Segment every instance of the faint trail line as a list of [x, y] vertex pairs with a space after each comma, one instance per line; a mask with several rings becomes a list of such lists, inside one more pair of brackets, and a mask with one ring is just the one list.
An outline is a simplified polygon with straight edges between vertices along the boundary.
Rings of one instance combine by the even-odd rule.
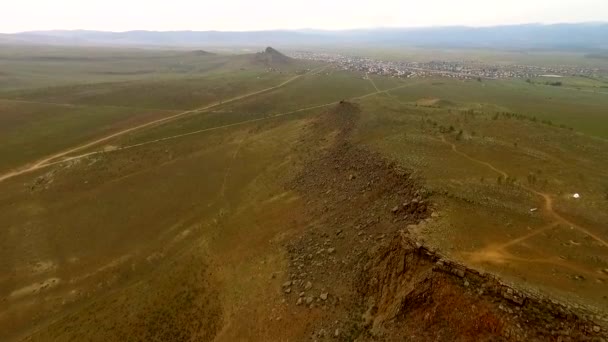
[[608, 248], [608, 242], [603, 239], [594, 233], [583, 227], [568, 220], [553, 210], [552, 205], [553, 201], [552, 197], [548, 194], [537, 191], [525, 185], [522, 187], [544, 198], [546, 207], [549, 211], [556, 221], [560, 222], [576, 229], [580, 231], [589, 236], [604, 246]]
[[[317, 75], [323, 71], [325, 69], [329, 68], [330, 66], [331, 65], [327, 65], [311, 70], [309, 74], [310, 75]], [[317, 71], [312, 71], [315, 70]]]
[[232, 169], [234, 163], [245, 139], [246, 138], [242, 138], [239, 142], [235, 151], [225, 172], [223, 179], [222, 185], [220, 191], [220, 197], [222, 198], [229, 204], [225, 197], [225, 192], [227, 181], [227, 180]]
[[376, 84], [370, 76], [369, 73], [366, 73], [366, 76], [367, 78], [371, 83], [378, 93], [379, 92], [381, 91], [377, 86]]
[[[43, 166], [50, 165], [52, 160], [62, 157], [68, 154], [76, 152], [98, 144], [105, 141], [121, 136], [134, 131], [154, 125], [165, 123], [189, 114], [197, 113], [225, 104], [230, 103], [280, 88], [304, 76], [322, 69], [327, 68], [327, 66], [323, 66], [312, 70], [308, 73], [297, 75], [283, 82], [278, 85], [235, 97], [227, 100], [216, 102], [206, 106], [178, 113], [170, 116], [155, 120], [123, 130], [111, 134], [87, 143], [75, 147], [52, 155], [36, 162], [32, 166], [26, 167], [0, 175], [0, 182], [13, 177], [39, 169]], [[89, 155], [96, 154], [91, 152]]]
[[457, 149], [455, 144], [447, 142], [444, 137], [445, 136], [441, 136], [441, 141], [451, 146], [453, 152], [475, 163], [476, 163], [480, 164], [489, 168], [495, 172], [501, 175], [502, 177], [507, 178], [508, 174], [502, 170], [498, 169], [491, 164], [482, 160], [477, 159], [472, 157], [465, 153]]
[[558, 226], [560, 224], [556, 222], [555, 222], [546, 226], [536, 229], [529, 233], [509, 241], [499, 246], [498, 245], [499, 249], [503, 249], [513, 245], [517, 244], [544, 232], [552, 229]]
[[412, 86], [417, 84], [404, 84], [399, 86], [398, 86], [384, 90], [378, 90], [378, 91], [363, 95], [356, 97], [350, 98], [353, 100], [363, 99], [368, 97], [384, 93], [388, 94], [391, 91], [407, 87]]
[[[386, 91], [385, 90], [386, 95], [400, 104], [404, 106], [415, 107], [417, 107], [417, 105], [411, 103], [405, 102], [401, 100], [396, 96], [389, 92], [397, 89], [393, 88]], [[416, 81], [409, 84], [407, 85], [410, 86], [417, 85], [425, 82], [421, 81]], [[425, 109], [438, 109], [440, 108], [436, 108], [428, 107]]]
[[[230, 124], [208, 128], [198, 130], [176, 135], [148, 141], [120, 147], [110, 150], [105, 150], [95, 151], [79, 155], [66, 158], [60, 160], [39, 165], [35, 168], [22, 173], [30, 172], [36, 170], [54, 165], [88, 157], [94, 155], [126, 150], [143, 146], [150, 144], [171, 140], [202, 133], [246, 124], [274, 119], [306, 111], [335, 105], [340, 103], [340, 101], [335, 101], [329, 103], [307, 107], [266, 117], [242, 121]], [[410, 84], [407, 84], [381, 91], [379, 91], [352, 98], [351, 100], [355, 100], [367, 98], [367, 97], [410, 86]]]
[[339, 103], [338, 101], [327, 104], [319, 105], [300, 109], [275, 115], [270, 117], [266, 117], [255, 119], [242, 121], [230, 124], [208, 128], [162, 138], [125, 146], [119, 147], [113, 150], [105, 151], [104, 150], [91, 152], [84, 154], [66, 158], [61, 160], [40, 165], [38, 168], [47, 167], [52, 165], [59, 164], [94, 155], [104, 153], [108, 153], [130, 149], [164, 141], [172, 140], [184, 137], [226, 128], [257, 122], [264, 121], [300, 112], [320, 108]]
[[[561, 223], [576, 229], [597, 241], [603, 246], [608, 248], [608, 242], [587, 229], [568, 220], [557, 213], [553, 208], [553, 199], [549, 194], [538, 191], [526, 185], [522, 184], [520, 186], [524, 189], [537, 195], [543, 198], [544, 202], [544, 209], [557, 223]], [[498, 173], [505, 178], [509, 175], [504, 171], [497, 168], [488, 162], [474, 158], [463, 152], [457, 149], [455, 144], [446, 141], [444, 136], [440, 136], [442, 142], [451, 146], [452, 151], [472, 161], [485, 166]], [[521, 239], [520, 242], [526, 239]]]
[[151, 111], [166, 112], [179, 113], [184, 111], [184, 109], [165, 109], [131, 106], [109, 105], [102, 104], [96, 105], [91, 104], [65, 103], [38, 101], [25, 100], [5, 98], [0, 98], [0, 101], [21, 103], [32, 104], [51, 105], [78, 108], [76, 107], [89, 108], [116, 108], [121, 109], [142, 110]]
[[406, 103], [402, 101], [394, 95], [389, 92], [387, 92], [386, 95], [391, 98], [397, 102], [401, 105], [408, 106], [413, 106], [410, 104]]
[[560, 266], [579, 273], [589, 275], [587, 276], [603, 279], [608, 279], [608, 277], [597, 273], [597, 272], [581, 265], [566, 261], [556, 257], [538, 258], [533, 259], [516, 256], [497, 246], [492, 245], [479, 251], [463, 253], [468, 259], [476, 263], [492, 261], [499, 264], [510, 261], [525, 263], [532, 263], [552, 265]]
[[[62, 320], [74, 313], [79, 312], [77, 307], [69, 307], [56, 315], [54, 315], [45, 319], [34, 327], [29, 331], [23, 333], [24, 337], [17, 340], [21, 341], [27, 339], [49, 326]], [[143, 277], [143, 279], [135, 280], [130, 279], [125, 285], [109, 288], [108, 291], [97, 294], [96, 299], [101, 301], [110, 298], [120, 292], [123, 291], [134, 288], [143, 284], [147, 284], [152, 276], [148, 275]], [[193, 251], [201, 248], [199, 243], [193, 243], [192, 245], [175, 252], [174, 257], [176, 260], [180, 260]]]

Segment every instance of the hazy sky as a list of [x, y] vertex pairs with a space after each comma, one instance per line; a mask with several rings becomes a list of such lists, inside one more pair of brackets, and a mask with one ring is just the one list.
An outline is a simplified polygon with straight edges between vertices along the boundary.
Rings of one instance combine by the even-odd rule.
[[137, 29], [155, 30], [252, 30], [309, 28], [328, 29], [339, 29], [373, 27], [403, 27], [457, 25], [482, 26], [536, 22], [547, 23], [563, 22], [608, 21], [608, 0], [374, 0], [370, 1], [340, 0], [163, 0], [0, 0], [0, 32], [14, 32], [32, 30], [61, 29], [83, 29], [121, 31]]

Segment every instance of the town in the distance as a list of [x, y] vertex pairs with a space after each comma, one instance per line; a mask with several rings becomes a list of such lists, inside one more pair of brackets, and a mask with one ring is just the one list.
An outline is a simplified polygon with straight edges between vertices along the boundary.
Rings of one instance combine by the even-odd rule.
[[513, 64], [493, 64], [472, 60], [453, 61], [437, 60], [426, 62], [402, 61], [387, 61], [358, 56], [350, 56], [334, 53], [325, 53], [306, 51], [298, 51], [290, 54], [292, 58], [330, 63], [343, 70], [362, 72], [369, 74], [403, 78], [424, 77], [443, 77], [459, 79], [494, 79], [517, 78], [552, 77], [557, 78], [569, 76], [590, 77], [598, 77], [602, 75], [608, 75], [608, 69], [597, 67], [573, 66], [540, 66]]

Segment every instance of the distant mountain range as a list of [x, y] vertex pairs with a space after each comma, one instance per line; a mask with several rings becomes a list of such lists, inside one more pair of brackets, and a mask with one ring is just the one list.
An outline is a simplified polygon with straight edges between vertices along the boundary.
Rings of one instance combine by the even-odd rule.
[[461, 26], [448, 27], [364, 29], [337, 31], [309, 30], [285, 30], [238, 32], [216, 31], [140, 31], [114, 32], [75, 30], [36, 31], [11, 34], [0, 34], [0, 43], [68, 45], [85, 46], [136, 46], [159, 47], [220, 47], [227, 46], [258, 47], [270, 45], [281, 47], [324, 46], [358, 46], [362, 45], [387, 46], [465, 47], [479, 48], [572, 49], [597, 50], [608, 50], [608, 23], [577, 23], [575, 24], [530, 24], [474, 28]]

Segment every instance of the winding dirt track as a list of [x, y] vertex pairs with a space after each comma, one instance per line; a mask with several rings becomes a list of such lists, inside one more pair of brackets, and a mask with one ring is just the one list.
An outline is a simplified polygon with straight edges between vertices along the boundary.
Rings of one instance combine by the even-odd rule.
[[[606, 241], [588, 230], [566, 219], [557, 213], [553, 208], [553, 199], [549, 194], [538, 191], [526, 185], [520, 185], [525, 189], [541, 197], [544, 201], [543, 205], [544, 213], [552, 219], [552, 222], [545, 226], [537, 229], [529, 233], [505, 242], [497, 244], [491, 244], [477, 251], [469, 253], [465, 253], [471, 262], [478, 263], [489, 262], [501, 264], [509, 261], [523, 263], [531, 263], [553, 265], [559, 266], [577, 273], [592, 277], [608, 280], [608, 276], [598, 275], [596, 271], [584, 266], [564, 260], [558, 257], [538, 258], [532, 259], [519, 257], [508, 251], [509, 247], [516, 245], [542, 233], [555, 229], [559, 229], [560, 223], [571, 227], [589, 236], [604, 246], [608, 247]], [[486, 167], [506, 178], [508, 174], [490, 163], [473, 157], [457, 149], [456, 145], [446, 141], [443, 135], [441, 141], [450, 146], [453, 152], [471, 161]]]
[[224, 104], [230, 103], [280, 88], [308, 74], [314, 74], [328, 67], [326, 65], [318, 68], [314, 69], [307, 73], [295, 76], [275, 86], [242, 95], [225, 100], [216, 102], [206, 106], [182, 112], [159, 119], [116, 132], [89, 142], [49, 156], [35, 162], [34, 164], [0, 175], [0, 182], [16, 176], [34, 171], [46, 166], [51, 165], [53, 160], [78, 151], [91, 147], [108, 140], [148, 127], [168, 122], [190, 114], [202, 112]]
[[[200, 112], [223, 104], [240, 100], [255, 95], [282, 87], [305, 75], [316, 75], [328, 66], [324, 66], [312, 70], [306, 74], [296, 76], [284, 82], [279, 85], [236, 97], [222, 102], [209, 105], [205, 107], [178, 113], [169, 117], [164, 118], [123, 130], [93, 141], [50, 156], [43, 159], [30, 166], [4, 174], [0, 176], [0, 182], [16, 176], [32, 172], [46, 167], [87, 157], [98, 154], [126, 150], [146, 145], [175, 139], [202, 133], [256, 122], [269, 120], [306, 111], [325, 107], [338, 104], [340, 101], [334, 101], [329, 103], [307, 107], [266, 117], [238, 122], [230, 124], [203, 129], [176, 135], [153, 140], [126, 146], [122, 146], [108, 151], [106, 150], [95, 151], [54, 161], [53, 160], [95, 145], [113, 138], [144, 128], [154, 125], [162, 124], [188, 114]], [[380, 90], [353, 98], [351, 100], [363, 99], [372, 96], [388, 92], [413, 85], [414, 84], [406, 84], [384, 90]]]
[[[543, 206], [544, 212], [552, 218], [555, 224], [563, 224], [578, 230], [583, 233], [592, 238], [605, 247], [608, 247], [608, 242], [592, 232], [585, 228], [568, 220], [555, 211], [553, 207], [553, 199], [550, 194], [538, 191], [522, 183], [521, 187], [539, 196], [543, 199]], [[442, 135], [441, 140], [442, 142], [451, 146], [453, 152], [469, 160], [484, 166], [490, 169], [504, 177], [508, 177], [508, 174], [504, 171], [495, 167], [495, 166], [488, 162], [477, 159], [457, 149], [456, 145], [446, 141]], [[519, 242], [526, 240], [521, 237], [513, 240]], [[526, 238], [536, 235], [537, 234], [528, 234]], [[508, 245], [512, 245], [509, 242]]]
[[[230, 124], [203, 129], [180, 134], [143, 142], [131, 145], [122, 146], [111, 150], [105, 150], [95, 151], [62, 159], [54, 162], [48, 162], [39, 166], [35, 169], [28, 171], [29, 172], [46, 167], [75, 160], [102, 153], [107, 153], [125, 150], [139, 147], [160, 142], [171, 140], [221, 129], [228, 128], [251, 123], [270, 120], [285, 116], [291, 115], [302, 112], [330, 106], [338, 104], [340, 101], [335, 101], [329, 103], [302, 108], [287, 112], [276, 114], [272, 116], [242, 121]], [[360, 96], [352, 98], [352, 100], [363, 99], [370, 96], [379, 94], [406, 87], [412, 85], [408, 84], [384, 90], [381, 90]]]
[[608, 247], [608, 242], [589, 230], [565, 218], [558, 213], [553, 209], [553, 198], [549, 194], [538, 191], [525, 185], [521, 186], [527, 190], [540, 196], [544, 199], [544, 206], [546, 211], [554, 218], [556, 222], [559, 222], [571, 227], [572, 227], [589, 236], [605, 247]]

